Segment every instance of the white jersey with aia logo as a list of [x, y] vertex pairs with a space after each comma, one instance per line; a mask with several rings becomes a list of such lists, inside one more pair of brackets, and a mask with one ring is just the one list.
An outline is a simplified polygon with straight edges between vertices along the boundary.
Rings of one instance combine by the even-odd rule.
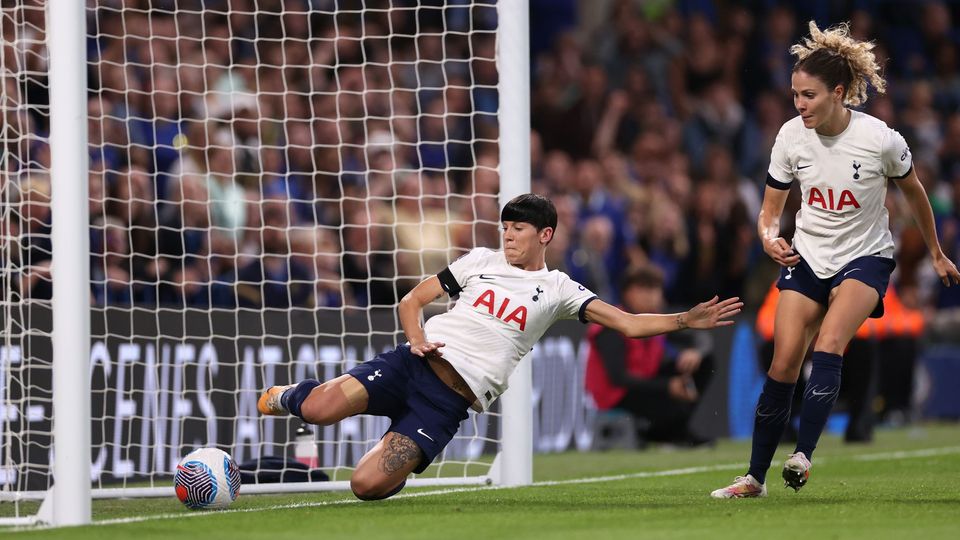
[[571, 279], [564, 273], [554, 270], [525, 271], [508, 264], [503, 253], [485, 248], [475, 248], [449, 265], [439, 276], [443, 288], [452, 296], [459, 293], [459, 298], [450, 311], [429, 318], [423, 327], [428, 341], [446, 343], [441, 350], [443, 357], [455, 368], [477, 397], [484, 410], [506, 389], [508, 378], [520, 361], [555, 321], [563, 319], [583, 319], [586, 306], [596, 295]]
[[793, 242], [795, 248], [820, 278], [830, 278], [852, 260], [862, 256], [873, 255], [892, 258], [894, 245], [888, 222], [888, 213], [884, 205], [888, 178], [899, 179], [909, 174], [912, 166], [912, 156], [902, 136], [878, 118], [852, 110], [850, 122], [843, 132], [835, 136], [821, 136], [813, 129], [805, 128], [799, 116], [785, 123], [776, 138], [768, 171], [775, 187], [789, 188], [789, 184], [795, 179], [800, 183], [802, 203], [796, 217], [796, 231]]

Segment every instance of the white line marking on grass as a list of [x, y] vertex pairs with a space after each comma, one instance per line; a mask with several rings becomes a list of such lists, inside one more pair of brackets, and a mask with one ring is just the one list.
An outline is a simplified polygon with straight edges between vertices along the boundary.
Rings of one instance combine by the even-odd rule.
[[553, 481], [547, 481], [533, 482], [533, 486], [543, 486], [566, 485], [595, 483], [633, 479], [683, 475], [707, 472], [712, 472], [741, 469], [745, 467], [746, 463], [729, 463], [717, 465], [692, 467], [677, 469], [658, 471], [650, 471], [617, 475]]
[[[345, 499], [341, 500], [296, 503], [266, 507], [200, 512], [182, 513], [111, 519], [94, 522], [93, 525], [106, 525], [143, 522], [151, 520], [178, 519], [186, 517], [194, 517], [277, 510], [354, 504], [365, 502], [357, 499]], [[533, 482], [532, 487], [598, 483], [631, 479], [682, 475], [742, 468], [744, 463], [694, 467], [659, 471], [650, 471], [618, 475], [551, 481]], [[388, 500], [392, 500], [467, 492], [510, 489], [523, 486], [473, 486], [460, 488], [450, 488], [397, 494]]]
[[[265, 507], [223, 510], [219, 511], [181, 513], [99, 520], [90, 524], [96, 526], [137, 523], [156, 520], [179, 519], [242, 513], [259, 512], [303, 508], [308, 508], [356, 504], [364, 502], [357, 499], [343, 499], [341, 500], [295, 503]], [[643, 478], [663, 477], [742, 469], [746, 463], [728, 463], [715, 465], [691, 467], [656, 471], [649, 471], [617, 475], [550, 481], [533, 482], [532, 487], [539, 487], [598, 483]], [[858, 461], [875, 461], [914, 458], [956, 454], [960, 453], [960, 446], [956, 446], [847, 456], [839, 456], [830, 459], [852, 459]], [[388, 500], [413, 498], [469, 492], [510, 489], [523, 486], [472, 486], [460, 488], [450, 488], [398, 494]], [[11, 528], [7, 531], [26, 530], [34, 530], [52, 528], [47, 526]], [[828, 460], [820, 458], [817, 463], [823, 464]]]
[[910, 451], [899, 451], [882, 453], [859, 455], [853, 456], [852, 459], [859, 461], [870, 461], [891, 460], [905, 458], [911, 458], [926, 457], [955, 454], [960, 453], [960, 446], [954, 447], [933, 448]]

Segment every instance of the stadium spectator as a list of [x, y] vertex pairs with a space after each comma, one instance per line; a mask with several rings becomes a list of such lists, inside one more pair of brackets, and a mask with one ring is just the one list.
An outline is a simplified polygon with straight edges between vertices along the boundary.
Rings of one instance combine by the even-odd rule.
[[[291, 241], [288, 236], [289, 226], [289, 205], [286, 198], [264, 199], [261, 204], [263, 220], [261, 256], [254, 258], [246, 265], [238, 269], [235, 287], [236, 307], [253, 308], [269, 308], [286, 309], [294, 306], [311, 307], [315, 306], [314, 295], [314, 275], [310, 267], [291, 255]], [[227, 303], [224, 307], [234, 307]]]
[[133, 291], [130, 269], [130, 260], [128, 230], [124, 222], [114, 216], [98, 216], [91, 225], [91, 266], [90, 279], [92, 290], [92, 305], [109, 307], [126, 307], [133, 303]]
[[207, 286], [209, 275], [210, 233], [211, 220], [206, 180], [200, 175], [183, 175], [176, 186], [171, 186], [173, 201], [158, 214], [157, 245], [158, 302], [162, 304], [185, 306], [191, 305], [204, 306], [209, 305]]
[[291, 256], [300, 265], [312, 270], [311, 279], [314, 284], [314, 302], [316, 308], [331, 307], [340, 307], [348, 303], [355, 305], [355, 302], [344, 302], [344, 296], [350, 290], [344, 288], [340, 266], [340, 255], [342, 251], [335, 236], [331, 231], [320, 228], [313, 229], [300, 227], [290, 231]]
[[681, 262], [674, 287], [670, 294], [671, 302], [682, 302], [699, 297], [709, 290], [742, 291], [747, 269], [750, 220], [746, 215], [746, 211], [735, 190], [713, 181], [699, 183], [694, 189], [694, 202], [687, 219], [686, 227], [689, 249], [687, 257]]
[[[158, 277], [157, 266], [157, 216], [155, 210], [154, 189], [151, 177], [145, 169], [134, 166], [115, 173], [110, 185], [106, 213], [111, 217], [118, 219], [124, 228], [129, 242], [128, 255], [128, 265], [124, 269], [129, 273], [130, 293], [130, 301], [134, 303], [152, 303], [156, 301], [156, 289]], [[112, 264], [109, 259], [104, 264]]]
[[[637, 220], [637, 230], [641, 233], [637, 243], [643, 251], [648, 261], [663, 271], [668, 300], [673, 304], [673, 291], [678, 287], [681, 264], [687, 259], [690, 253], [690, 246], [686, 223], [681, 206], [662, 190], [653, 190], [644, 204], [635, 204], [633, 211], [639, 214]], [[681, 175], [675, 177], [689, 185], [689, 179]]]
[[243, 188], [238, 181], [236, 162], [236, 141], [231, 132], [224, 128], [213, 132], [213, 139], [208, 147], [205, 162], [207, 166], [206, 177], [212, 223], [218, 233], [226, 235], [236, 241], [241, 240], [242, 228], [246, 222], [247, 197]]
[[349, 296], [357, 306], [390, 306], [397, 302], [397, 289], [395, 285], [394, 260], [389, 254], [392, 250], [385, 232], [386, 226], [382, 224], [373, 225], [369, 211], [358, 209], [346, 216], [346, 223], [343, 228], [342, 278], [350, 292]]
[[[690, 420], [713, 374], [712, 347], [709, 336], [680, 334], [661, 335], [639, 339], [627, 339], [616, 331], [593, 323], [587, 333], [590, 345], [586, 371], [586, 386], [599, 410], [622, 409], [639, 419], [644, 439], [682, 444], [699, 444], [707, 441], [691, 432]], [[621, 286], [624, 310], [629, 313], [660, 313], [665, 308], [662, 273], [653, 266], [636, 268], [626, 275]]]
[[605, 172], [598, 162], [592, 159], [583, 159], [575, 165], [572, 195], [576, 197], [579, 209], [577, 227], [580, 237], [571, 245], [567, 260], [567, 267], [572, 278], [605, 293], [604, 297], [615, 303], [619, 297], [614, 284], [619, 282], [626, 263], [627, 246], [633, 242], [633, 237], [627, 226], [624, 203], [621, 197], [606, 186]]
[[706, 151], [712, 146], [720, 146], [725, 148], [733, 155], [737, 157], [737, 162], [748, 162], [751, 149], [747, 145], [751, 126], [748, 122], [746, 111], [736, 98], [734, 91], [727, 83], [719, 79], [709, 83], [699, 94], [700, 96], [691, 112], [691, 116], [684, 125], [683, 137], [684, 149], [695, 172], [707, 172]]
[[51, 300], [52, 293], [51, 261], [52, 257], [50, 200], [51, 190], [49, 177], [40, 171], [31, 171], [21, 180], [12, 202], [16, 205], [11, 225], [19, 244], [19, 250], [12, 253], [17, 256], [20, 275], [18, 289], [21, 297], [37, 300]]
[[125, 155], [126, 141], [119, 137], [126, 131], [116, 120], [116, 110], [105, 110], [105, 105], [109, 106], [111, 102], [106, 102], [99, 97], [90, 97], [87, 101], [88, 118], [87, 122], [88, 128], [89, 152], [91, 162], [102, 164], [103, 168], [110, 170], [116, 170], [121, 168], [126, 157]]

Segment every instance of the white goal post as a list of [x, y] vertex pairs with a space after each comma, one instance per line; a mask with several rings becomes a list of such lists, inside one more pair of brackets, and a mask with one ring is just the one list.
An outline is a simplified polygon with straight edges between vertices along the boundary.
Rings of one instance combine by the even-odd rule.
[[[327, 380], [403, 340], [394, 305], [404, 291], [471, 247], [498, 244], [499, 206], [530, 188], [529, 0], [185, 0], [17, 0], [2, 7], [2, 159], [0, 163], [0, 323], [5, 331], [0, 346], [0, 525], [91, 523], [91, 499], [115, 497], [173, 497], [172, 472], [179, 458], [198, 446], [218, 446], [249, 465], [256, 481], [244, 483], [241, 494], [349, 490], [349, 472], [388, 427], [389, 419], [361, 416], [313, 432], [305, 458], [293, 440], [299, 421], [258, 417], [254, 404], [261, 388], [311, 377]], [[494, 411], [470, 415], [446, 450], [427, 471], [408, 481], [408, 486], [532, 483], [532, 361], [524, 360]], [[300, 461], [327, 472], [329, 480], [266, 482], [265, 455]]]

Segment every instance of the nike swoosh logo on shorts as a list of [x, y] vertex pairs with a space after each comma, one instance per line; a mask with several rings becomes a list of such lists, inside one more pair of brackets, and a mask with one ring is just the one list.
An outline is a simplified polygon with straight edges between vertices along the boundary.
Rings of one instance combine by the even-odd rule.
[[824, 392], [819, 392], [815, 390], [811, 390], [811, 394], [815, 396], [819, 396], [828, 395], [835, 393], [835, 390], [832, 390]]
[[853, 272], [856, 271], [860, 270], [860, 268], [855, 268], [848, 271], [843, 274], [843, 277], [847, 276], [848, 274]]
[[809, 165], [799, 166], [798, 164], [797, 169], [799, 170], [804, 169], [809, 167], [813, 165], [811, 164]]
[[422, 428], [417, 429], [417, 433], [423, 436], [433, 442], [435, 442], [435, 440], [424, 432]]

